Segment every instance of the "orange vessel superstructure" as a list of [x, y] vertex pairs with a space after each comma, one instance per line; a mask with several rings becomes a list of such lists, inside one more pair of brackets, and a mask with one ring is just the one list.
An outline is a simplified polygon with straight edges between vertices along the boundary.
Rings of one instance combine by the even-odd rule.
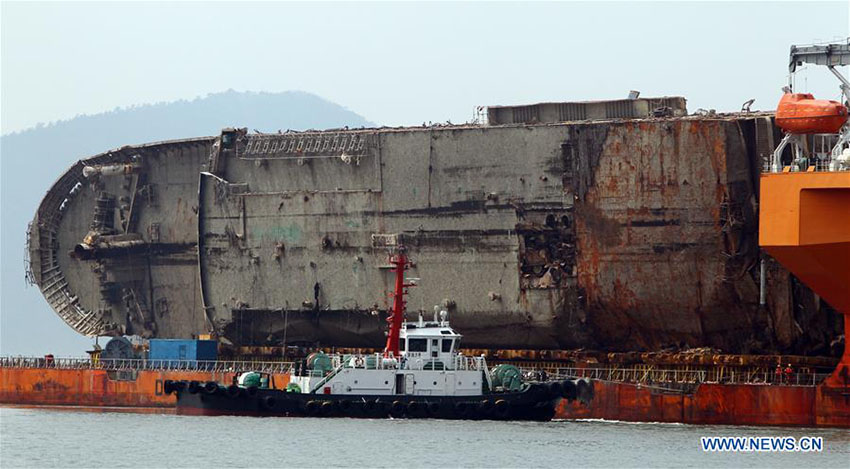
[[790, 133], [797, 134], [828, 134], [837, 133], [848, 119], [847, 107], [836, 101], [815, 99], [812, 94], [802, 93], [786, 93], [781, 99], [776, 110], [775, 121], [777, 126]]
[[[761, 179], [761, 196], [759, 242], [763, 249], [776, 259], [826, 301], [844, 315], [845, 338], [850, 337], [850, 171], [812, 171], [762, 174]], [[819, 388], [817, 410], [820, 424], [850, 425], [850, 349], [845, 342], [844, 353], [835, 370]]]

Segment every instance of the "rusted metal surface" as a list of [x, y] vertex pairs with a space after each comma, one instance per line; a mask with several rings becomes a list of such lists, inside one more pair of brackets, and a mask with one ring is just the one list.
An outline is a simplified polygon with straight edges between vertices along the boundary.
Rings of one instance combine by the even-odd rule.
[[[672, 373], [665, 374], [666, 382], [649, 385], [632, 382], [616, 382], [594, 375], [595, 397], [589, 404], [563, 401], [557, 410], [557, 419], [600, 418], [614, 420], [644, 422], [673, 422], [697, 424], [772, 425], [850, 427], [850, 404], [847, 400], [848, 387], [797, 385], [693, 383], [696, 373], [681, 373], [680, 380]], [[117, 375], [118, 370], [17, 366], [2, 362], [0, 366], [0, 404], [111, 407], [139, 410], [150, 408], [171, 409], [175, 404], [174, 396], [162, 394], [162, 383], [165, 379], [230, 382], [233, 372], [139, 370], [132, 374]], [[275, 375], [275, 387], [284, 388], [288, 382], [288, 374]], [[593, 370], [571, 370], [570, 374], [592, 376]]]
[[[111, 370], [107, 369], [0, 366], [0, 404], [33, 405], [60, 405], [105, 407], [109, 406], [139, 408], [153, 407], [172, 408], [175, 404], [175, 396], [162, 393], [164, 380], [185, 380], [230, 382], [235, 374], [231, 371], [151, 370]], [[274, 374], [275, 385], [282, 390], [288, 384], [289, 374]]]
[[[73, 165], [44, 199], [29, 235], [32, 276], [56, 311], [79, 332], [109, 334], [135, 333], [149, 337], [184, 337], [212, 333], [231, 345], [373, 347], [383, 342], [390, 274], [385, 265], [386, 249], [374, 240], [402, 237], [414, 263], [410, 275], [422, 279], [407, 308], [429, 313], [437, 303], [447, 308], [467, 347], [486, 349], [640, 351], [673, 350], [707, 346], [732, 354], [840, 355], [841, 317], [775, 263], [769, 263], [767, 307], [758, 305], [757, 174], [775, 131], [768, 114], [752, 114], [497, 126], [452, 126], [250, 135], [230, 128], [219, 137], [127, 147]], [[73, 246], [116, 233], [145, 243], [121, 248], [106, 245], [99, 255], [69, 256]], [[82, 178], [83, 166], [134, 165], [133, 172]], [[98, 207], [98, 199], [114, 199], [112, 223]]]

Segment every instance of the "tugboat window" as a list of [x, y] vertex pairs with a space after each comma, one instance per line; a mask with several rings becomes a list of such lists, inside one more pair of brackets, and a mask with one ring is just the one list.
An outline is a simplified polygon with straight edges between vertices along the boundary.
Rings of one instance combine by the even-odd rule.
[[427, 339], [423, 339], [409, 338], [408, 341], [408, 350], [406, 351], [413, 352], [427, 352]]
[[452, 340], [450, 339], [444, 339], [442, 342], [442, 352], [447, 353], [451, 352], [452, 346]]

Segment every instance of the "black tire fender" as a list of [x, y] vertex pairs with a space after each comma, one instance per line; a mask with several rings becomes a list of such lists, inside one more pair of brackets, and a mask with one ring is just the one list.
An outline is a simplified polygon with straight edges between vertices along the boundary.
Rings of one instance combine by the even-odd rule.
[[441, 406], [439, 402], [431, 402], [427, 404], [427, 408], [430, 413], [435, 414], [439, 412], [441, 408]]
[[407, 407], [408, 413], [412, 415], [413, 414], [417, 414], [421, 407], [420, 403], [416, 401], [412, 401], [408, 403]]
[[193, 380], [189, 382], [188, 387], [188, 392], [192, 394], [196, 394], [200, 391], [201, 387], [199, 382]]
[[241, 389], [236, 385], [232, 384], [226, 388], [226, 392], [227, 396], [231, 398], [235, 398], [239, 397]]
[[577, 381], [577, 398], [586, 404], [592, 400], [594, 396], [594, 388], [593, 384], [591, 380], [587, 378], [583, 378]]
[[312, 415], [316, 415], [320, 410], [320, 403], [317, 401], [313, 400], [306, 402], [306, 410], [307, 414]]
[[175, 390], [174, 387], [174, 382], [171, 380], [165, 380], [162, 387], [162, 391], [165, 395], [169, 395]]
[[258, 392], [258, 388], [255, 386], [251, 386], [247, 388], [246, 389], [246, 394], [250, 397], [254, 397], [256, 396]]
[[503, 416], [507, 414], [510, 408], [510, 402], [503, 399], [499, 399], [495, 402], [494, 407], [496, 413]]
[[340, 410], [344, 412], [348, 412], [351, 410], [352, 406], [352, 402], [348, 400], [341, 400], [338, 405], [339, 405]]
[[563, 388], [560, 381], [552, 381], [547, 384], [548, 389], [550, 398], [558, 398], [562, 397]]
[[575, 380], [566, 379], [562, 381], [562, 390], [561, 397], [565, 398], [569, 400], [574, 400], [577, 395], [577, 388]]
[[331, 401], [324, 401], [321, 405], [321, 410], [324, 415], [328, 415], [334, 412], [334, 411], [336, 407], [335, 402]]
[[207, 381], [203, 386], [203, 390], [206, 394], [210, 394], [210, 395], [214, 394], [218, 391], [219, 387], [217, 383], [213, 381]]
[[531, 383], [526, 391], [531, 398], [536, 401], [544, 399], [548, 393], [548, 392], [544, 385], [537, 383]]
[[493, 403], [489, 399], [485, 399], [480, 402], [478, 406], [479, 411], [485, 414], [487, 414], [491, 412], [493, 408]]
[[261, 400], [262, 406], [266, 409], [270, 409], [268, 410], [274, 409], [277, 405], [277, 401], [275, 397], [271, 396], [264, 396]]
[[392, 403], [391, 408], [391, 413], [395, 416], [399, 416], [403, 414], [405, 409], [405, 404], [401, 401], [397, 400]]

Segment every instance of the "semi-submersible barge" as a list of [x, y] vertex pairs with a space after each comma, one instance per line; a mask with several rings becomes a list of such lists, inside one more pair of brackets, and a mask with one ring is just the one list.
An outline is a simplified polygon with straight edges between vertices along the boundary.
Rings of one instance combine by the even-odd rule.
[[[828, 277], [843, 279], [849, 229], [840, 223], [811, 235], [810, 220], [840, 220], [850, 171], [810, 165], [826, 171], [759, 175], [783, 137], [771, 113], [687, 114], [682, 97], [488, 108], [489, 124], [251, 134], [228, 128], [220, 136], [125, 147], [78, 162], [56, 182], [42, 202], [29, 231], [30, 277], [59, 315], [79, 333], [155, 337], [217, 336], [236, 353], [260, 349], [276, 355], [288, 345], [366, 347], [381, 339], [388, 304], [379, 293], [388, 290], [390, 275], [383, 262], [386, 244], [405, 242], [417, 260], [413, 274], [425, 278], [412, 310], [437, 303], [448, 309], [469, 346], [513, 357], [577, 357], [559, 350], [584, 348], [612, 353], [610, 361], [564, 360], [582, 372], [616, 376], [622, 364], [636, 383], [598, 386], [593, 406], [566, 410], [560, 415], [687, 422], [848, 426], [850, 418], [846, 351], [829, 379], [805, 374], [802, 386], [767, 385], [779, 355], [841, 356], [843, 298], [816, 290], [842, 291], [812, 271], [825, 266]], [[740, 355], [698, 359], [702, 371], [677, 358], [663, 369], [635, 357], [635, 352], [708, 347]], [[836, 65], [849, 63], [847, 44], [792, 50], [793, 60]], [[719, 377], [717, 383], [696, 380], [693, 388], [646, 383], [661, 370]], [[788, 150], [778, 168], [806, 169]], [[793, 270], [794, 276], [758, 249], [758, 238], [769, 252]], [[802, 149], [817, 154], [818, 138], [804, 137]], [[798, 196], [802, 193], [827, 195], [823, 205]], [[779, 213], [808, 213], [790, 221]], [[725, 363], [741, 373], [729, 380]], [[794, 358], [796, 368], [812, 359]]]

